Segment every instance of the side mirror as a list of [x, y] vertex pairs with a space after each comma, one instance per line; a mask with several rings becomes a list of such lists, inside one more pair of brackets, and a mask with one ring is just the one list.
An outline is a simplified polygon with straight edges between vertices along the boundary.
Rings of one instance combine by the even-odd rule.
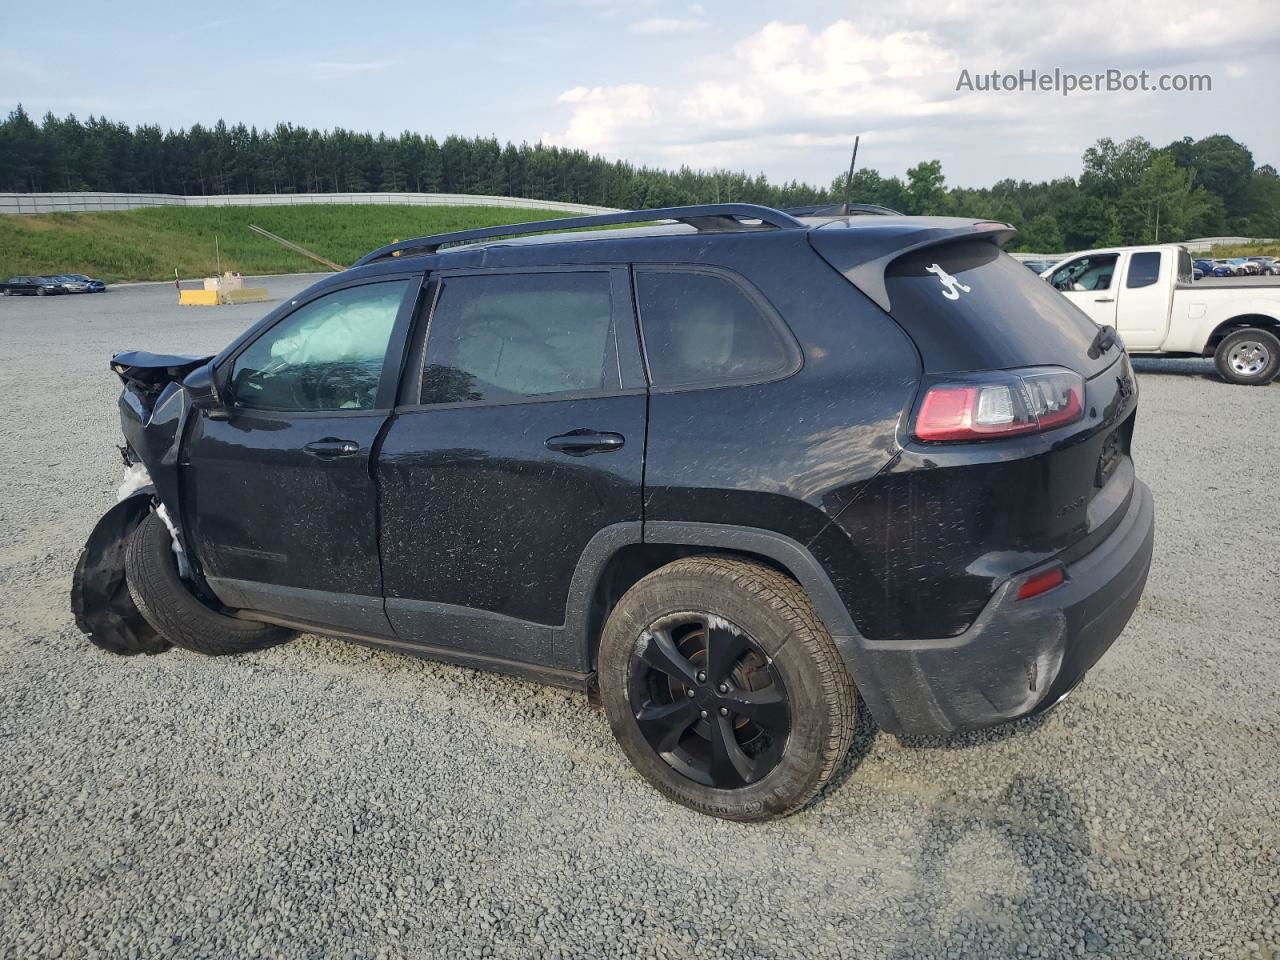
[[183, 386], [188, 392], [195, 408], [204, 412], [211, 420], [228, 420], [231, 414], [220, 396], [213, 363], [207, 363], [191, 371], [183, 381]]

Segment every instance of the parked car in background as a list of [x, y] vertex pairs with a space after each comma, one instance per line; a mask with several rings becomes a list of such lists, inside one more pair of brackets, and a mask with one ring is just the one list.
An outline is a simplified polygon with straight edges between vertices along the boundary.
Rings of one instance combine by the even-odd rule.
[[1204, 278], [1205, 272], [1200, 268], [1193, 265], [1193, 271], [1192, 278], [1194, 281], [1198, 281]]
[[36, 276], [19, 276], [10, 278], [4, 285], [3, 296], [32, 295], [42, 296], [62, 294], [68, 292], [64, 286], [59, 281], [52, 277]]
[[1051, 268], [1053, 264], [1053, 261], [1037, 260], [1022, 261], [1023, 265], [1038, 275]]
[[1212, 276], [1217, 277], [1231, 277], [1239, 275], [1240, 272], [1237, 266], [1224, 259], [1218, 259], [1213, 261], [1214, 266], [1212, 272]]
[[1280, 258], [1272, 256], [1252, 256], [1247, 259], [1257, 265], [1258, 269], [1258, 273], [1262, 275], [1276, 275], [1280, 274]]
[[1201, 258], [1193, 261], [1193, 268], [1201, 271], [1204, 276], [1212, 276], [1216, 265], [1214, 260]]
[[1237, 275], [1257, 275], [1259, 271], [1257, 264], [1246, 258], [1241, 257], [1230, 258], [1229, 262], [1238, 270]]
[[63, 284], [67, 291], [73, 293], [95, 293], [106, 292], [106, 284], [102, 280], [89, 277], [83, 274], [63, 274], [52, 278]]
[[1117, 330], [1129, 353], [1213, 357], [1219, 374], [1229, 382], [1251, 385], [1267, 385], [1280, 372], [1280, 281], [1273, 284], [1189, 284], [1192, 268], [1189, 254], [1177, 244], [1083, 251], [1044, 276], [1104, 330]]
[[705, 813], [742, 821], [782, 816], [806, 804], [839, 768], [858, 727], [860, 699], [885, 732], [938, 736], [1046, 710], [1067, 694], [1119, 635], [1141, 598], [1153, 546], [1153, 502], [1129, 457], [1139, 393], [1124, 347], [999, 249], [1015, 232], [1005, 224], [947, 217], [796, 216], [759, 206], [725, 203], [500, 226], [391, 243], [285, 302], [211, 358], [117, 353], [110, 365], [125, 385], [120, 403], [130, 493], [99, 522], [75, 570], [71, 606], [94, 643], [119, 653], [160, 652], [172, 644], [208, 654], [245, 652], [317, 630], [384, 647], [598, 692], [621, 749], [662, 795]]

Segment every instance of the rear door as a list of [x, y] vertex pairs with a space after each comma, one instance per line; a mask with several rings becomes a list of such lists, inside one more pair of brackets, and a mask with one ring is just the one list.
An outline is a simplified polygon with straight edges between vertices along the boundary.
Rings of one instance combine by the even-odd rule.
[[591, 538], [608, 526], [641, 521], [647, 393], [642, 371], [627, 270], [621, 268], [459, 271], [438, 276], [421, 354], [376, 462], [382, 515], [381, 541], [387, 614], [398, 636], [409, 641], [511, 660], [555, 665], [557, 628], [565, 622], [567, 598], [575, 567]]

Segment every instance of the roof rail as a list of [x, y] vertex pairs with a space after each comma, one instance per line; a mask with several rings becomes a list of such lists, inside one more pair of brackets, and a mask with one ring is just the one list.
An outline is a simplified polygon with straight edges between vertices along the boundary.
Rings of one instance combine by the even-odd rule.
[[901, 212], [876, 204], [850, 203], [840, 203], [838, 204], [823, 204], [791, 208], [787, 208], [783, 211], [794, 216], [837, 216], [860, 215], [883, 215], [902, 216]]
[[[573, 229], [665, 220], [672, 220], [690, 225], [701, 231], [723, 230], [788, 229], [807, 229], [806, 225], [787, 213], [761, 205], [738, 203], [722, 203], [641, 210], [493, 226], [417, 238], [388, 244], [362, 257], [354, 266], [361, 266], [393, 256], [409, 253], [416, 255], [435, 253], [443, 245], [495, 238]], [[748, 222], [759, 220], [759, 225]]]

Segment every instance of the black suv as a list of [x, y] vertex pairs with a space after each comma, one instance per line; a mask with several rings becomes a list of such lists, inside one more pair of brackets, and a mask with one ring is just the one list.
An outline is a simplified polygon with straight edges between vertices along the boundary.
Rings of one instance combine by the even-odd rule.
[[[1014, 231], [1004, 223], [724, 204], [633, 212], [469, 231], [391, 244], [283, 304], [213, 358], [117, 354], [127, 474], [120, 500], [90, 536], [73, 581], [73, 610], [96, 644], [120, 653], [157, 652], [171, 643], [207, 654], [241, 653], [311, 631], [598, 692], [620, 745], [642, 774], [667, 796], [704, 812], [745, 821], [783, 815], [805, 804], [828, 780], [855, 736], [858, 698], [887, 732], [940, 735], [1019, 717], [1057, 703], [1118, 636], [1138, 602], [1152, 556], [1153, 504], [1129, 457], [1138, 391], [1122, 345], [999, 248]], [[550, 232], [631, 223], [631, 229]]]

